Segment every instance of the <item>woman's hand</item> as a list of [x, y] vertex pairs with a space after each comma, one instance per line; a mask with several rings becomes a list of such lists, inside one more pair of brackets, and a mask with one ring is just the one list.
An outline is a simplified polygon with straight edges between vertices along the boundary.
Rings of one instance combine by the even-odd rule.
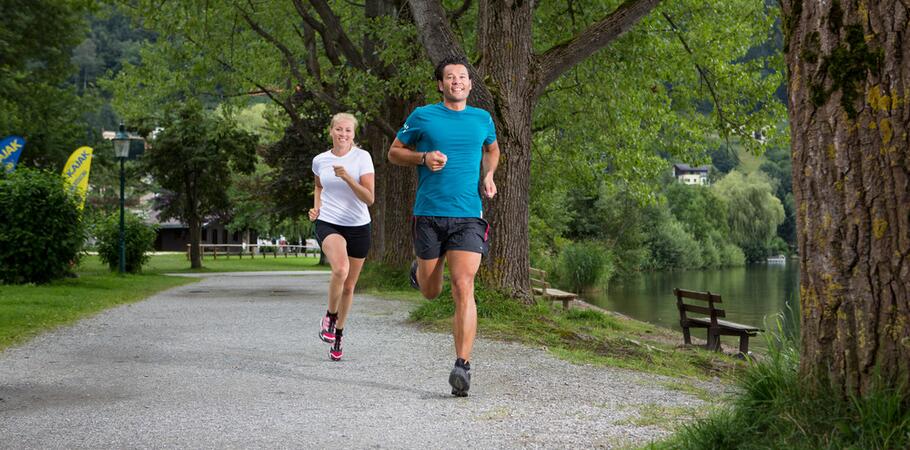
[[319, 214], [319, 209], [317, 208], [311, 208], [308, 213], [310, 221], [314, 221], [318, 218]]
[[344, 167], [345, 166], [337, 165], [333, 165], [334, 173], [335, 171], [335, 176], [341, 178], [347, 182], [350, 177]]

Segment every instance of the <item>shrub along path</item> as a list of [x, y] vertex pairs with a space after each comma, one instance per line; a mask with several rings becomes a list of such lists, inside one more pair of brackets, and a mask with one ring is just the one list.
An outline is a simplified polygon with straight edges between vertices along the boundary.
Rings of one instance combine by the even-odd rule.
[[118, 307], [0, 353], [0, 435], [6, 448], [131, 447], [382, 447], [610, 447], [642, 444], [668, 434], [672, 423], [706, 407], [693, 393], [709, 388], [686, 389], [675, 379], [626, 370], [570, 364], [543, 351], [518, 344], [480, 339], [475, 348], [472, 393], [468, 398], [451, 397], [446, 379], [454, 359], [450, 335], [420, 330], [406, 321], [413, 303], [358, 295], [348, 322], [344, 361], [332, 363], [327, 356], [328, 346], [317, 339], [318, 322], [325, 309], [327, 272], [289, 274], [208, 274], [201, 282], [168, 290], [142, 302]]

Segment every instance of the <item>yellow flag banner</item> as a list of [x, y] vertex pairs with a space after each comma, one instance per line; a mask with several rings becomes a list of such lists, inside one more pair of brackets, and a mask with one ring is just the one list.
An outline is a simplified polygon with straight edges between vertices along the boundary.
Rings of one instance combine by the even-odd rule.
[[66, 179], [70, 192], [74, 192], [80, 197], [80, 210], [84, 207], [88, 185], [93, 149], [87, 146], [83, 146], [75, 150], [71, 155], [65, 165], [63, 171], [63, 175]]

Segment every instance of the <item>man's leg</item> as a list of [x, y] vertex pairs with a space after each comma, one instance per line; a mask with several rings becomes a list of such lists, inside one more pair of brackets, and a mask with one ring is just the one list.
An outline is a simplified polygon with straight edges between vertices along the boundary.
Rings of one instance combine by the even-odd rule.
[[430, 259], [424, 259], [418, 258], [417, 277], [420, 290], [422, 295], [427, 299], [435, 299], [441, 293], [443, 286], [443, 276], [446, 256], [443, 255], [438, 258]]
[[474, 280], [480, 265], [482, 254], [459, 250], [449, 250], [447, 254], [453, 295], [455, 306], [455, 313], [453, 321], [453, 333], [457, 358], [461, 358], [465, 361], [470, 361], [471, 354], [476, 334], [477, 322], [477, 313], [474, 295]]

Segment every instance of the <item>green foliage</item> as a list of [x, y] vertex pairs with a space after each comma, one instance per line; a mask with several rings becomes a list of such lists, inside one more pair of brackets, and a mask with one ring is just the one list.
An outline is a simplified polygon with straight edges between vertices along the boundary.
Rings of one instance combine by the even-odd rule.
[[784, 220], [784, 209], [779, 199], [774, 196], [772, 187], [766, 175], [758, 172], [744, 176], [737, 171], [733, 171], [712, 187], [717, 195], [726, 201], [728, 208], [727, 218], [730, 229], [730, 240], [742, 248], [748, 261], [761, 261], [768, 255], [771, 249], [772, 240], [776, 235], [777, 228]]
[[[153, 251], [156, 234], [155, 227], [144, 223], [141, 218], [130, 212], [126, 212], [124, 218], [125, 270], [130, 273], [139, 273], [150, 257], [149, 252]], [[119, 270], [120, 249], [119, 244], [119, 212], [110, 215], [98, 224], [94, 231], [98, 241], [97, 246], [98, 254], [102, 261], [108, 265], [111, 271]]]
[[[698, 0], [661, 2], [655, 11], [610, 45], [581, 63], [551, 85], [534, 110], [535, 150], [545, 143], [559, 152], [566, 164], [552, 165], [550, 160], [544, 162], [554, 176], [562, 177], [573, 172], [573, 165], [595, 173], [600, 172], [625, 183], [633, 197], [642, 202], [649, 201], [656, 181], [668, 166], [660, 154], [693, 163], [707, 160], [707, 152], [717, 144], [704, 137], [714, 135], [740, 137], [741, 144], [758, 153], [768, 146], [787, 141], [787, 132], [772, 126], [786, 119], [784, 105], [773, 96], [782, 82], [783, 66], [780, 51], [752, 54], [751, 49], [773, 39], [777, 8], [769, 8], [761, 2], [742, 0], [706, 3]], [[535, 10], [536, 23], [547, 24], [534, 29], [534, 48], [540, 50], [565, 41], [618, 6], [618, 1], [585, 2], [584, 6], [542, 2]], [[768, 139], [760, 142], [751, 136], [761, 130]]]
[[702, 241], [710, 238], [725, 242], [730, 231], [726, 219], [728, 213], [727, 204], [709, 188], [697, 185], [691, 186], [675, 182], [668, 185], [665, 191], [669, 208], [674, 216], [695, 239]]
[[702, 256], [702, 251], [697, 240], [685, 230], [684, 226], [667, 212], [663, 211], [656, 216], [657, 220], [649, 234], [647, 245], [650, 250], [650, 258], [644, 263], [644, 268], [650, 270], [676, 270], [703, 267], [704, 263]]
[[774, 148], [765, 153], [766, 161], [761, 164], [760, 170], [769, 176], [775, 191], [775, 196], [781, 200], [785, 214], [785, 220], [778, 226], [777, 233], [791, 248], [796, 248], [796, 219], [795, 202], [792, 191], [792, 162], [789, 148]]
[[64, 189], [64, 179], [58, 174], [25, 168], [19, 168], [10, 174], [0, 176], [0, 266], [0, 282], [17, 284], [22, 283], [45, 283], [63, 276], [67, 273], [71, 264], [76, 263], [85, 238], [83, 221], [78, 206], [78, 200]]
[[671, 449], [769, 449], [773, 448], [812, 449], [824, 448], [833, 449], [893, 449], [910, 447], [910, 397], [903, 386], [892, 388], [875, 387], [862, 397], [847, 397], [826, 387], [819, 387], [815, 381], [799, 377], [799, 357], [796, 343], [784, 337], [779, 320], [777, 333], [769, 333], [769, 351], [767, 357], [753, 363], [738, 380], [739, 391], [729, 404], [707, 418], [685, 426], [673, 437], [651, 447]]
[[4, 22], [0, 30], [0, 138], [13, 134], [26, 137], [27, 143], [19, 162], [20, 166], [43, 167], [58, 170], [72, 151], [83, 141], [85, 134], [82, 117], [89, 105], [77, 96], [74, 88], [65, 84], [68, 76], [74, 72], [70, 51], [81, 41], [85, 31], [84, 15], [94, 2], [89, 0], [0, 0], [0, 8], [4, 13]]
[[170, 117], [163, 130], [155, 139], [142, 160], [146, 168], [160, 186], [171, 194], [162, 206], [161, 219], [177, 218], [189, 223], [197, 223], [205, 218], [223, 213], [230, 207], [227, 188], [231, 185], [231, 172], [249, 173], [254, 170], [254, 153], [256, 137], [236, 128], [233, 123], [206, 113], [197, 101], [188, 101], [179, 107]]
[[746, 256], [742, 249], [731, 243], [726, 243], [720, 249], [720, 257], [721, 265], [730, 267], [743, 266], [746, 262]]
[[570, 243], [560, 251], [557, 274], [561, 284], [576, 292], [594, 287], [600, 282], [609, 280], [613, 272], [612, 257], [602, 245], [594, 241]]

